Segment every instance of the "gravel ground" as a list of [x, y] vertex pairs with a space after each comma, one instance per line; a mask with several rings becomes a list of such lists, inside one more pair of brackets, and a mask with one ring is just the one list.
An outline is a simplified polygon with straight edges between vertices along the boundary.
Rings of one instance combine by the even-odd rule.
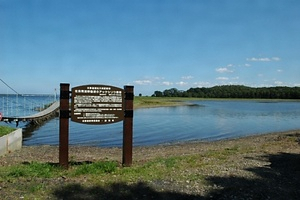
[[[216, 152], [238, 148], [238, 153], [230, 155], [226, 158], [226, 162], [217, 162], [219, 164], [211, 168], [203, 168], [189, 169], [177, 173], [184, 173], [188, 176], [189, 174], [203, 176], [208, 184], [203, 184], [195, 179], [188, 178], [181, 182], [175, 181], [171, 177], [166, 180], [157, 180], [130, 184], [116, 183], [105, 189], [96, 187], [97, 191], [102, 191], [101, 195], [93, 190], [82, 189], [77, 181], [72, 179], [72, 189], [68, 188], [70, 192], [57, 191], [55, 195], [56, 199], [117, 199], [121, 198], [126, 199], [299, 199], [300, 195], [300, 148], [299, 144], [300, 130], [286, 132], [274, 133], [245, 137], [236, 139], [224, 140], [212, 142], [203, 142], [199, 141], [166, 145], [161, 145], [146, 147], [134, 147], [133, 152], [133, 166], [138, 165], [157, 158], [174, 156], [195, 155], [201, 154], [206, 155], [210, 152]], [[10, 153], [0, 158], [0, 166], [9, 166], [32, 161], [58, 163], [58, 146], [24, 146], [22, 150]], [[78, 162], [87, 161], [108, 160], [114, 160], [120, 163], [122, 162], [122, 148], [107, 148], [76, 146], [70, 146], [69, 153], [69, 159]], [[0, 196], [6, 194], [9, 198], [15, 195], [9, 193], [9, 183], [4, 184], [0, 183]], [[216, 162], [207, 156], [202, 162], [205, 163]], [[122, 190], [132, 192], [129, 196], [121, 192]]]

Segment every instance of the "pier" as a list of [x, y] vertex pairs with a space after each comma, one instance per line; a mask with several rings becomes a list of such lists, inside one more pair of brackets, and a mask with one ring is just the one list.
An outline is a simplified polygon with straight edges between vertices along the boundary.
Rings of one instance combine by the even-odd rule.
[[2, 117], [1, 121], [8, 122], [16, 122], [17, 126], [19, 122], [27, 122], [33, 124], [38, 124], [43, 121], [45, 121], [56, 116], [58, 116], [59, 112], [60, 102], [58, 101], [56, 101], [47, 108], [39, 112], [28, 116], [10, 117], [6, 116], [2, 116]]

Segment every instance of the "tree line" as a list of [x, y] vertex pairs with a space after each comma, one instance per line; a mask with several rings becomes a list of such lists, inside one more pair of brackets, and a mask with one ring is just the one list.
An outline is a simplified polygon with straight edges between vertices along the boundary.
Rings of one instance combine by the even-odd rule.
[[196, 87], [198, 88], [191, 88], [185, 91], [183, 90], [179, 90], [175, 88], [167, 89], [163, 91], [155, 91], [152, 97], [185, 97], [208, 98], [248, 98], [279, 99], [300, 99], [300, 87], [289, 87], [285, 86], [269, 87], [263, 87], [257, 88], [240, 85], [225, 85], [221, 86], [216, 86], [208, 88], [202, 87], [203, 88]]

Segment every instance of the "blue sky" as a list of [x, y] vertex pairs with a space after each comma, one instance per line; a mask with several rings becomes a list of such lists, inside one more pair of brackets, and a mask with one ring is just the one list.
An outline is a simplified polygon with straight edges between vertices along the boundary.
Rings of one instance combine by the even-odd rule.
[[[174, 88], [186, 90], [192, 87], [208, 87], [227, 84], [239, 84], [256, 87], [271, 86], [300, 86], [300, 1], [294, 0], [136, 0], [0, 0], [0, 78], [21, 94], [34, 93], [53, 93], [55, 88], [59, 89], [59, 84], [65, 82], [70, 83], [72, 87], [88, 84], [101, 84], [122, 87], [126, 85], [135, 85], [135, 94], [152, 95], [156, 89], [162, 91], [170, 88]], [[14, 93], [0, 82], [0, 93]]]

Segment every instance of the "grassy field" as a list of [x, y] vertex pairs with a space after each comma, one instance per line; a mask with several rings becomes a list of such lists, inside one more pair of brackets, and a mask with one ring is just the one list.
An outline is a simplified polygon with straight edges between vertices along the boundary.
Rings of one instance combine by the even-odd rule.
[[204, 100], [207, 101], [211, 100], [218, 101], [249, 101], [268, 102], [289, 101], [295, 101], [299, 102], [300, 100], [292, 99], [253, 99], [227, 98], [197, 98], [177, 97], [140, 97], [138, 96], [134, 98], [134, 108], [138, 109], [139, 108], [149, 108], [153, 107], [172, 106], [189, 105], [188, 101]]
[[172, 97], [135, 97], [134, 100], [134, 108], [149, 108], [153, 107], [172, 106], [176, 106], [188, 104], [185, 102], [192, 100], [197, 100], [197, 98], [190, 98]]
[[16, 129], [6, 126], [0, 126], [0, 137], [10, 133]]

